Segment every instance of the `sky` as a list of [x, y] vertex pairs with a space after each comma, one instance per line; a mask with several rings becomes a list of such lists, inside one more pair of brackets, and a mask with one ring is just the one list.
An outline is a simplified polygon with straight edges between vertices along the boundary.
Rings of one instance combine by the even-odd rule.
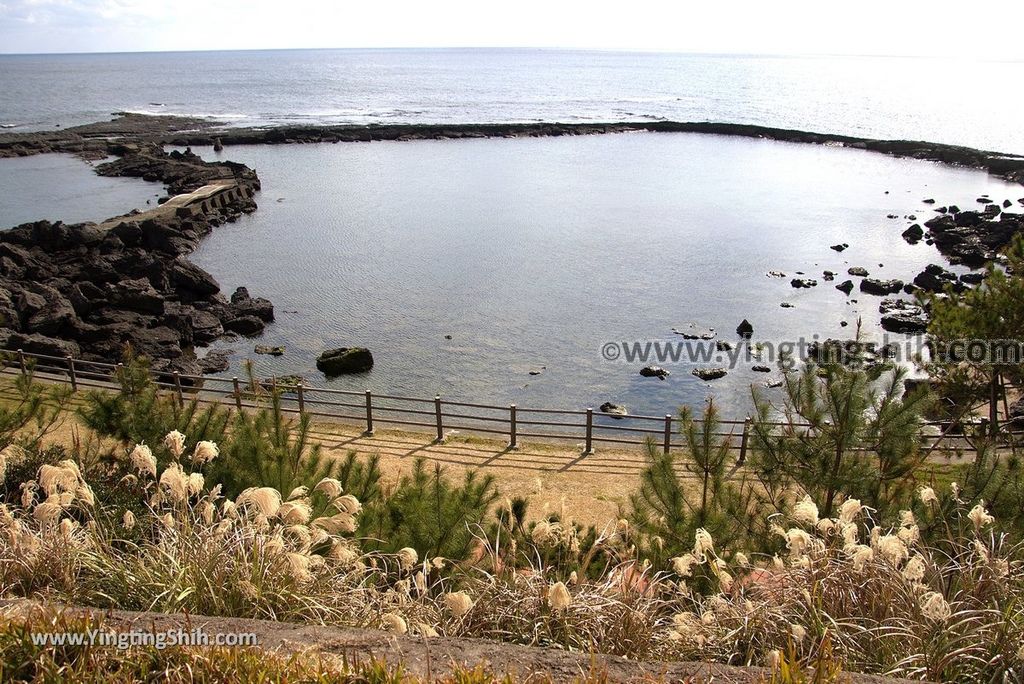
[[0, 53], [102, 52], [242, 49], [406, 47], [518, 47], [680, 51], [698, 53], [891, 55], [1024, 60], [1024, 41], [1010, 37], [1024, 22], [1024, 3], [1012, 0], [928, 0], [863, 0], [856, 2], [789, 0], [646, 1], [632, 6], [629, 2], [532, 0], [488, 4], [477, 0], [382, 0], [358, 3], [332, 0], [0, 0]]

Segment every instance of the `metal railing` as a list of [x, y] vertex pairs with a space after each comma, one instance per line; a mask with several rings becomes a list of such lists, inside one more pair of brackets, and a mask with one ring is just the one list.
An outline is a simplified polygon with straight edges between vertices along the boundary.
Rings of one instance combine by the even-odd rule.
[[[378, 424], [432, 431], [438, 443], [454, 430], [507, 439], [509, 449], [518, 447], [521, 438], [556, 442], [573, 441], [579, 443], [583, 455], [592, 454], [597, 444], [638, 446], [652, 439], [665, 453], [683, 446], [677, 435], [678, 418], [672, 415], [656, 416], [603, 414], [592, 409], [574, 410], [520, 407], [513, 403], [504, 406], [444, 400], [440, 395], [423, 398], [317, 387], [308, 385], [280, 383], [275, 379], [253, 383], [235, 377], [199, 376], [151, 370], [150, 375], [156, 386], [183, 401], [188, 397], [202, 403], [232, 406], [239, 411], [261, 407], [260, 394], [280, 391], [283, 411], [363, 427], [365, 434], [372, 435]], [[31, 372], [50, 381], [69, 383], [73, 391], [88, 389], [118, 391], [117, 374], [124, 365], [17, 351], [2, 360], [4, 371], [15, 365], [21, 374]], [[931, 421], [923, 423], [921, 447], [930, 453], [942, 449], [962, 453], [975, 452], [975, 444], [961, 429], [971, 421]], [[739, 452], [737, 462], [742, 464], [747, 454], [752, 424], [750, 417], [743, 420], [721, 420], [714, 437], [740, 439], [731, 447]], [[777, 422], [772, 428], [810, 428], [808, 424]], [[1000, 436], [1016, 442], [1024, 433], [1002, 430]], [[850, 451], [870, 451], [870, 447], [858, 447]]]

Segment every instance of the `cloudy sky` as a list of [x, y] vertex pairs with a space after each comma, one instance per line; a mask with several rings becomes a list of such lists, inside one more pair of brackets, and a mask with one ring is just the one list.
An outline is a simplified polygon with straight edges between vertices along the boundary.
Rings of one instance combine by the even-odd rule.
[[1024, 3], [1007, 0], [950, 1], [946, 0], [865, 0], [841, 3], [827, 0], [722, 0], [707, 2], [653, 0], [632, 6], [629, 2], [536, 0], [495, 3], [467, 0], [352, 2], [329, 0], [0, 0], [0, 53], [340, 47], [556, 47], [736, 53], [908, 55], [1024, 60], [1024, 41], [1011, 37], [1024, 23]]

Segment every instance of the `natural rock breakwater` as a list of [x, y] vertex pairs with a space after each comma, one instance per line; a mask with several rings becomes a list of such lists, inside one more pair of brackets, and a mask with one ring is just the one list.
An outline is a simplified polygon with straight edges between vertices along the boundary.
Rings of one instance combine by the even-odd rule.
[[0, 347], [49, 355], [107, 361], [119, 360], [127, 346], [152, 360], [154, 369], [200, 375], [205, 370], [193, 350], [228, 334], [257, 335], [274, 316], [271, 302], [252, 297], [241, 287], [228, 301], [212, 276], [185, 258], [215, 226], [257, 209], [253, 196], [260, 186], [256, 172], [240, 164], [205, 162], [192, 153], [165, 153], [158, 145], [105, 143], [105, 150], [120, 157], [96, 169], [102, 175], [135, 176], [166, 184], [173, 194], [188, 193], [208, 185], [218, 191], [213, 200], [121, 217], [99, 225], [92, 223], [69, 225], [44, 221], [25, 224], [0, 233]]
[[0, 134], [0, 157], [29, 155], [44, 152], [65, 152], [93, 158], [103, 156], [111, 140], [128, 140], [181, 146], [353, 142], [500, 137], [539, 137], [617, 133], [639, 131], [673, 133], [696, 133], [748, 137], [790, 142], [841, 146], [878, 152], [894, 156], [928, 160], [982, 169], [998, 177], [1024, 184], [1024, 156], [923, 141], [885, 140], [843, 135], [811, 132], [756, 125], [713, 122], [676, 122], [672, 121], [591, 123], [410, 124], [287, 126], [264, 128], [219, 128], [211, 120], [173, 116], [156, 116], [121, 113], [112, 121], [45, 132]]

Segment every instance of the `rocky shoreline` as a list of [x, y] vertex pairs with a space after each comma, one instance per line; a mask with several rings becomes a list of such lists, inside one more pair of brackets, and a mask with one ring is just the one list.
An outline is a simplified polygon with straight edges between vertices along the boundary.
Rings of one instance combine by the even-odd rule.
[[257, 209], [253, 197], [261, 185], [254, 171], [240, 164], [206, 162], [190, 152], [165, 152], [157, 145], [106, 141], [104, 151], [119, 157], [96, 168], [100, 175], [138, 177], [165, 184], [172, 195], [192, 192], [207, 185], [231, 190], [219, 193], [217, 200], [140, 214], [131, 214], [102, 223], [63, 224], [40, 220], [0, 232], [0, 348], [53, 356], [110, 362], [120, 360], [126, 347], [150, 358], [155, 371], [196, 375], [215, 369], [197, 359], [193, 349], [228, 335], [256, 335], [274, 318], [273, 305], [265, 299], [251, 297], [243, 287], [226, 299], [214, 277], [185, 258], [214, 227]]

